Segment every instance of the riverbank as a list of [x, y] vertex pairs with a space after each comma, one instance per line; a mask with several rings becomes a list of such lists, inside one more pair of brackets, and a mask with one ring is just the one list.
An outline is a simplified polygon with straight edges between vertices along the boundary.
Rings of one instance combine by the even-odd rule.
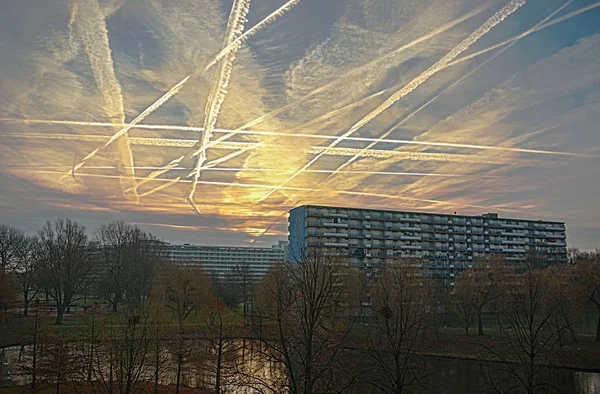
[[[494, 362], [499, 360], [492, 355], [495, 353], [502, 353], [503, 342], [499, 341], [492, 335], [478, 336], [474, 335], [468, 336], [455, 334], [451, 330], [441, 330], [440, 337], [426, 350], [417, 353], [421, 355], [431, 357]], [[557, 349], [553, 358], [552, 366], [555, 367], [590, 372], [600, 372], [600, 342], [594, 341], [592, 337], [579, 337], [577, 343], [567, 343]]]
[[[463, 329], [455, 327], [444, 327], [439, 329], [438, 337], [431, 332], [424, 346], [415, 353], [423, 356], [430, 357], [493, 362], [498, 360], [493, 354], [503, 353], [504, 343], [496, 338], [493, 329], [487, 329], [484, 337], [473, 334], [467, 336]], [[553, 358], [552, 366], [581, 371], [600, 372], [600, 342], [594, 340], [592, 335], [584, 336], [579, 335], [576, 342], [569, 341], [562, 346], [558, 346]], [[30, 329], [32, 317], [13, 316], [9, 321], [0, 323], [0, 349], [5, 348], [31, 345], [32, 340]], [[42, 325], [45, 335], [54, 336], [62, 334], [70, 336], [75, 340], [86, 330], [86, 326], [89, 322], [89, 317], [84, 315], [66, 315], [62, 325], [54, 325], [54, 316], [44, 316]], [[359, 349], [364, 348], [364, 332], [359, 325], [350, 335], [349, 341], [352, 345], [347, 347]], [[190, 324], [186, 324], [186, 331], [191, 338], [198, 339], [203, 326], [193, 319]], [[114, 314], [99, 314], [97, 325], [105, 328], [109, 327]], [[250, 329], [240, 327], [239, 338], [254, 339]], [[168, 327], [175, 329], [176, 325], [169, 324]]]

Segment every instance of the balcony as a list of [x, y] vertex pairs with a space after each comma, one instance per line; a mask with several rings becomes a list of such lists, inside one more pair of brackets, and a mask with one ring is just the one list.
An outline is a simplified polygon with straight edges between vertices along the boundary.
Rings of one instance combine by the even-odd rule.
[[348, 233], [323, 233], [324, 236], [339, 237], [347, 237], [348, 235]]
[[348, 224], [340, 223], [323, 223], [323, 226], [330, 227], [348, 227]]
[[333, 213], [329, 215], [333, 217], [347, 218], [348, 216], [348, 214], [340, 213]]
[[400, 225], [400, 230], [409, 231], [421, 231], [421, 228], [419, 227], [401, 226]]
[[500, 227], [509, 228], [518, 228], [523, 229], [526, 227], [523, 225], [516, 224], [504, 223], [500, 223]]
[[326, 246], [341, 247], [347, 247], [350, 245], [347, 243], [341, 243], [327, 242], [322, 245]]
[[421, 219], [417, 218], [413, 218], [403, 217], [399, 219], [396, 220], [411, 222], [421, 222]]
[[419, 236], [401, 236], [400, 239], [403, 240], [420, 240], [423, 238]]
[[566, 246], [566, 243], [564, 242], [550, 242], [546, 241], [548, 242], [543, 242], [544, 245], [553, 246], [562, 247]]
[[525, 253], [526, 251], [525, 249], [517, 248], [502, 248], [502, 252], [519, 253]]

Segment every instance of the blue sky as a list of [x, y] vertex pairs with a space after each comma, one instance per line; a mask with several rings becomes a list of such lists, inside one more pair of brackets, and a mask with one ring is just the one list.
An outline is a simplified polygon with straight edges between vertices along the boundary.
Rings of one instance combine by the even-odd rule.
[[[83, 222], [90, 231], [110, 220], [122, 219], [136, 224], [171, 242], [266, 246], [286, 237], [286, 211], [303, 203], [473, 214], [497, 211], [501, 216], [566, 221], [569, 244], [588, 249], [600, 247], [600, 174], [600, 2], [579, 0], [431, 0], [296, 0], [222, 0], [4, 0], [0, 7], [0, 221], [34, 232], [47, 220], [67, 216]], [[124, 128], [142, 113], [144, 118], [132, 128]], [[169, 91], [169, 98], [153, 108], [148, 108]], [[213, 62], [224, 47], [225, 55]]]

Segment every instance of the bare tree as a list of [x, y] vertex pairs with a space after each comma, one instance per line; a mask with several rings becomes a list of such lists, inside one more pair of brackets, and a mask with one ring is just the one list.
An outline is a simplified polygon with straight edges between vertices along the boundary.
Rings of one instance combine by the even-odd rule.
[[184, 265], [164, 264], [160, 269], [154, 292], [154, 296], [163, 301], [166, 309], [176, 320], [177, 334], [172, 336], [167, 345], [176, 362], [176, 394], [180, 392], [182, 373], [182, 369], [186, 361], [194, 350], [193, 342], [186, 334], [186, 323], [191, 314], [196, 311], [198, 306], [209, 300], [212, 296], [210, 284], [203, 270], [195, 268], [189, 268]]
[[570, 251], [572, 267], [571, 268], [571, 276], [574, 287], [580, 299], [592, 305], [598, 314], [598, 319], [597, 323], [595, 340], [600, 342], [600, 249], [593, 252], [581, 252], [578, 250], [574, 249]]
[[25, 237], [22, 231], [6, 225], [0, 225], [0, 307], [4, 312], [4, 320], [8, 322], [8, 309], [12, 307], [16, 300], [18, 292], [18, 286], [12, 273], [15, 268], [19, 252], [22, 248]]
[[153, 367], [151, 360], [152, 356], [153, 328], [151, 314], [148, 309], [140, 305], [126, 308], [119, 315], [111, 315], [108, 330], [105, 330], [107, 335], [103, 342], [102, 349], [98, 349], [94, 371], [97, 380], [100, 384], [101, 391], [110, 394], [114, 392], [125, 394], [134, 394], [146, 392]]
[[11, 307], [16, 303], [19, 291], [18, 285], [14, 277], [10, 272], [0, 269], [0, 308], [4, 313], [4, 321], [8, 323], [8, 312]]
[[6, 225], [0, 224], [0, 270], [6, 272], [11, 271], [16, 263], [19, 251], [22, 247], [25, 240], [25, 234], [20, 230]]
[[26, 237], [22, 243], [22, 247], [17, 252], [15, 266], [15, 276], [19, 282], [22, 298], [23, 296], [23, 315], [27, 317], [29, 309], [29, 304], [36, 296], [41, 289], [40, 282], [41, 260], [39, 239], [34, 236], [32, 237]]
[[242, 344], [241, 338], [243, 322], [239, 315], [230, 309], [222, 300], [216, 298], [202, 307], [200, 313], [202, 324], [203, 337], [206, 337], [202, 352], [197, 353], [200, 359], [196, 359], [196, 363], [208, 378], [207, 386], [216, 394], [221, 394], [227, 392], [227, 387], [234, 385], [234, 381], [238, 376], [237, 371], [243, 369], [243, 365], [238, 365]]
[[369, 365], [370, 372], [368, 381], [381, 393], [399, 394], [407, 392], [418, 392], [426, 389], [428, 379], [432, 373], [428, 363], [422, 362], [415, 357], [418, 350], [424, 349], [426, 335], [430, 322], [430, 284], [425, 278], [416, 260], [389, 262], [381, 269], [371, 292], [372, 296], [371, 306], [375, 320], [369, 331], [367, 354], [371, 361]]
[[242, 313], [245, 319], [247, 317], [251, 304], [255, 287], [255, 281], [248, 261], [234, 265], [232, 273], [232, 281], [235, 287], [236, 292], [239, 296], [240, 303], [242, 304]]
[[[347, 263], [343, 258], [331, 255], [317, 248], [308, 248], [298, 262], [277, 264], [257, 290], [257, 315], [255, 319], [255, 330], [263, 345], [265, 356], [284, 371], [285, 377], [277, 383], [280, 387], [269, 387], [275, 391], [286, 391], [293, 394], [336, 393], [345, 392], [354, 383], [353, 374], [343, 368], [343, 348], [354, 318], [343, 313], [351, 309], [351, 302], [359, 297], [353, 292], [361, 287], [350, 283], [352, 277]], [[274, 383], [262, 382], [267, 388]]]
[[566, 324], [555, 324], [561, 301], [555, 296], [556, 287], [552, 277], [552, 270], [537, 267], [544, 266], [543, 262], [538, 262], [538, 257], [532, 256], [524, 264], [519, 275], [511, 280], [507, 285], [508, 292], [502, 301], [498, 320], [500, 325], [496, 337], [500, 342], [500, 347], [486, 347], [501, 362], [495, 365], [498, 373], [490, 380], [497, 391], [515, 393], [524, 392], [530, 394], [541, 392], [549, 392], [555, 389], [550, 378], [544, 375], [544, 368], [553, 364], [557, 346], [561, 336], [567, 327]]
[[113, 311], [116, 313], [121, 303], [134, 304], [140, 302], [142, 298], [149, 295], [151, 285], [154, 266], [164, 259], [164, 248], [161, 242], [151, 235], [144, 232], [138, 228], [129, 225], [121, 221], [117, 221], [101, 227], [96, 234], [101, 260], [100, 279], [98, 283], [98, 293], [111, 304]]
[[69, 219], [59, 219], [52, 223], [48, 222], [39, 233], [40, 243], [40, 258], [43, 283], [49, 295], [57, 304], [57, 311], [56, 324], [61, 324], [64, 315], [76, 295], [80, 294], [89, 283], [90, 277], [93, 271], [94, 252], [85, 233], [85, 227]]
[[497, 255], [492, 255], [476, 260], [471, 268], [467, 269], [456, 281], [456, 286], [454, 290], [459, 316], [465, 328], [467, 335], [471, 324], [476, 316], [479, 335], [484, 335], [482, 314], [485, 308], [498, 298], [502, 296], [505, 289], [503, 286], [512, 275], [512, 271], [506, 264], [503, 256]]
[[27, 362], [22, 365], [20, 369], [21, 373], [31, 376], [31, 388], [35, 390], [40, 379], [39, 367], [40, 361], [40, 354], [46, 342], [48, 335], [48, 330], [46, 317], [44, 312], [42, 312], [38, 301], [36, 299], [32, 306], [32, 310], [31, 317], [25, 321], [23, 329], [27, 336], [31, 339], [30, 346], [25, 348], [25, 355]]
[[452, 300], [453, 307], [456, 316], [465, 330], [466, 335], [469, 336], [469, 331], [475, 320], [477, 315], [476, 300], [477, 296], [473, 290], [474, 285], [472, 285], [474, 278], [467, 276], [458, 280], [457, 281], [456, 289], [453, 289]]

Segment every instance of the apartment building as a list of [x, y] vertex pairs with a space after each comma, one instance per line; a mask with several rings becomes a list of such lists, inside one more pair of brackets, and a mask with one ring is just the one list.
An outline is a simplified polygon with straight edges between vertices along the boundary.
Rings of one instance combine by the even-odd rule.
[[561, 222], [500, 218], [498, 214], [490, 213], [478, 216], [452, 215], [444, 214], [306, 205], [292, 209], [289, 214], [289, 229], [290, 259], [298, 258], [301, 250], [310, 246], [319, 246], [333, 253], [347, 255], [352, 265], [363, 267], [376, 267], [391, 259], [411, 257], [422, 258], [430, 274], [444, 279], [446, 284], [453, 285], [455, 276], [465, 269], [471, 267], [475, 257], [489, 253], [502, 253], [508, 261], [523, 261], [529, 252], [548, 253], [549, 257], [558, 261], [566, 261], [566, 235], [565, 224]]
[[273, 265], [282, 262], [287, 256], [288, 243], [285, 241], [279, 241], [277, 245], [274, 245], [269, 248], [245, 247], [214, 246], [192, 245], [188, 244], [178, 245], [170, 244], [166, 245], [168, 252], [168, 256], [171, 261], [189, 266], [202, 267], [209, 275], [224, 278], [230, 277], [234, 270], [244, 267], [252, 278], [256, 281], [262, 279]]

